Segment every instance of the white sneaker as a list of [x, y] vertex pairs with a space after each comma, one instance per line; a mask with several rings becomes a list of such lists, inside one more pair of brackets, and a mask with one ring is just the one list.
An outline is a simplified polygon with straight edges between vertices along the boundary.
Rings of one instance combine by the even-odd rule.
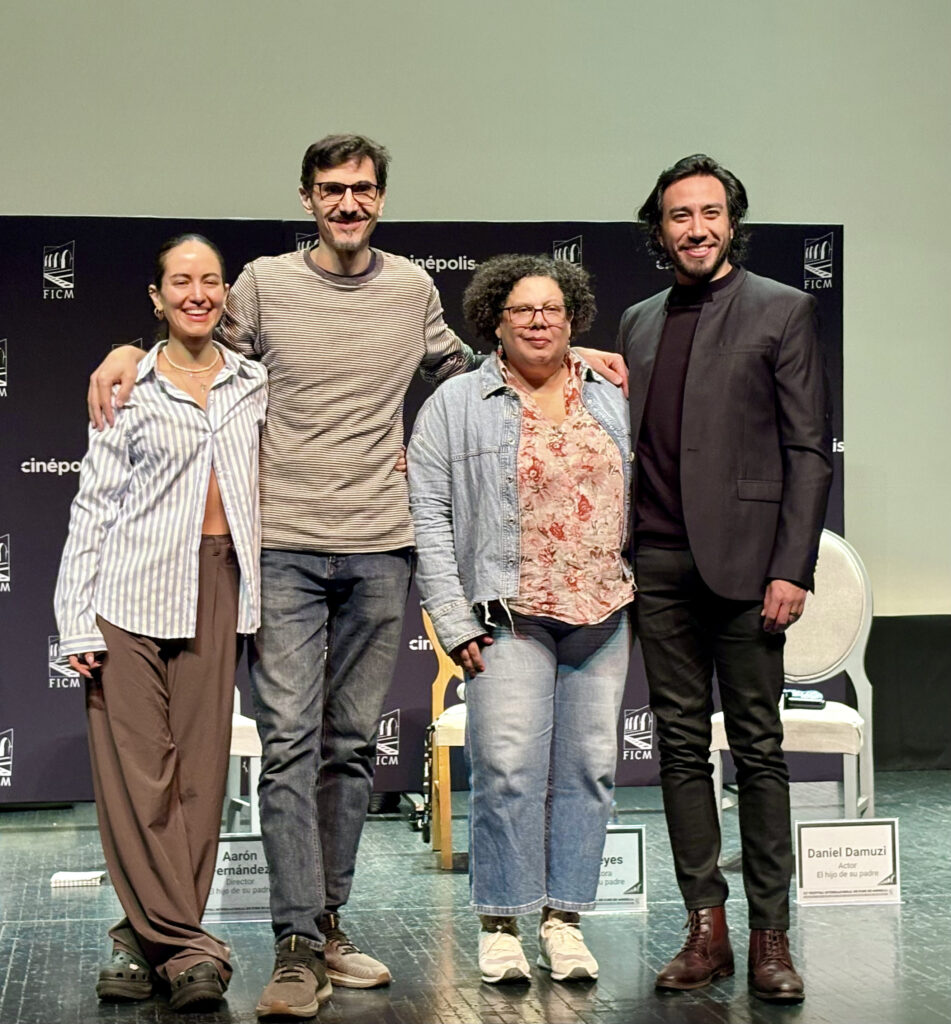
[[541, 923], [539, 931], [539, 954], [536, 962], [538, 966], [550, 971], [553, 981], [597, 979], [599, 971], [598, 963], [586, 946], [579, 926], [553, 916]]
[[506, 931], [480, 932], [478, 960], [483, 982], [492, 984], [530, 980], [530, 968], [518, 937]]

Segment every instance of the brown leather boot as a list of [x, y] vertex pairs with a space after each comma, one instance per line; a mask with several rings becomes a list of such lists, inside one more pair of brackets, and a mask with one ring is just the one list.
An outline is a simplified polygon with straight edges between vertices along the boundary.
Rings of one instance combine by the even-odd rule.
[[690, 990], [705, 986], [717, 978], [734, 974], [734, 960], [726, 923], [725, 906], [689, 911], [687, 924], [688, 936], [681, 950], [674, 958], [657, 976], [655, 987], [661, 989]]
[[771, 929], [752, 929], [750, 933], [748, 968], [749, 986], [754, 995], [763, 1000], [797, 1003], [804, 999], [804, 982], [792, 964], [786, 931]]

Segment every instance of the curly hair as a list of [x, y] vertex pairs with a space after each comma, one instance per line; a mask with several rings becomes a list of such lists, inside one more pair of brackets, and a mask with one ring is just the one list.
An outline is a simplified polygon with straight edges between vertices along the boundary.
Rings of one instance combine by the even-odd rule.
[[495, 344], [497, 339], [495, 332], [502, 319], [503, 308], [507, 298], [517, 283], [525, 277], [545, 277], [553, 279], [562, 291], [574, 334], [580, 334], [590, 327], [596, 315], [596, 304], [588, 273], [579, 265], [545, 256], [507, 254], [493, 257], [480, 264], [463, 294], [463, 312], [466, 319], [475, 329], [480, 336]]
[[747, 193], [742, 183], [735, 175], [709, 156], [699, 153], [683, 158], [660, 174], [652, 191], [638, 212], [637, 217], [645, 233], [645, 241], [648, 251], [656, 260], [656, 264], [659, 269], [667, 270], [672, 268], [672, 264], [660, 238], [664, 193], [669, 186], [687, 177], [700, 176], [712, 176], [724, 185], [727, 201], [727, 209], [733, 234], [727, 258], [730, 262], [741, 262], [748, 253], [749, 231], [741, 226], [748, 209]]
[[333, 169], [353, 160], [361, 161], [369, 156], [374, 165], [377, 185], [381, 191], [385, 191], [390, 156], [385, 147], [364, 136], [355, 134], [334, 134], [326, 136], [309, 146], [302, 159], [301, 184], [306, 191], [311, 191], [316, 171]]

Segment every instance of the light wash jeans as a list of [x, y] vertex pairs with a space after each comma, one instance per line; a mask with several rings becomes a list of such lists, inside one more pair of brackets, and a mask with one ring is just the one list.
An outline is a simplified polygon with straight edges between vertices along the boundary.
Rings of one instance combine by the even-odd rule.
[[467, 683], [467, 751], [470, 769], [470, 866], [471, 906], [478, 914], [508, 916], [528, 913], [545, 906], [571, 912], [593, 908], [613, 791], [617, 749], [617, 727], [631, 644], [629, 613], [627, 606], [598, 625], [573, 626], [546, 618], [514, 616], [514, 632], [508, 621], [493, 630], [494, 644], [482, 650], [487, 669]]
[[366, 554], [328, 554], [268, 549], [262, 551], [262, 621], [251, 651], [251, 673], [254, 707], [263, 753], [259, 791], [263, 843], [269, 867], [272, 924], [277, 941], [295, 933], [323, 945], [318, 919], [324, 911], [336, 911], [349, 897], [357, 849], [371, 794], [379, 717], [395, 669], [412, 566], [412, 549]]

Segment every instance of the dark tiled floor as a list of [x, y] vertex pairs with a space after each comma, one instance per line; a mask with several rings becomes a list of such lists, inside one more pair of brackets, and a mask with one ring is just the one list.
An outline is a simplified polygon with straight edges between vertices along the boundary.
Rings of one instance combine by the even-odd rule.
[[[652, 989], [653, 974], [680, 946], [684, 916], [673, 879], [657, 790], [635, 789], [620, 793], [621, 821], [647, 824], [648, 914], [588, 917], [584, 932], [602, 967], [597, 984], [564, 986], [537, 971], [530, 988], [495, 988], [479, 982], [475, 953], [476, 926], [466, 906], [466, 875], [439, 872], [422, 840], [401, 818], [374, 819], [367, 825], [346, 925], [357, 942], [386, 959], [396, 978], [390, 989], [366, 992], [338, 990], [321, 1011], [319, 1021], [361, 1024], [514, 1024], [519, 1021], [564, 1024], [767, 1024], [790, 1021], [800, 1024], [948, 1024], [951, 1020], [951, 931], [948, 914], [951, 897], [951, 778], [947, 772], [885, 773], [877, 776], [877, 814], [900, 819], [903, 905], [886, 907], [812, 907], [793, 910], [792, 947], [807, 984], [808, 998], [801, 1007], [766, 1006], [748, 996], [743, 973], [697, 993], [658, 997]], [[97, 967], [106, 952], [105, 931], [119, 910], [111, 887], [50, 890], [52, 871], [92, 869], [102, 865], [92, 806], [78, 805], [72, 809], [0, 812], [0, 1024], [70, 1024], [103, 1021], [147, 1023], [181, 1020], [160, 996], [141, 1004], [99, 1005], [93, 992]], [[236, 972], [225, 1004], [219, 1013], [187, 1016], [192, 1022], [249, 1022], [271, 966], [271, 938], [267, 923], [233, 923], [215, 927], [233, 945]], [[794, 816], [803, 820], [837, 816], [833, 784], [794, 785]], [[746, 944], [745, 912], [739, 875], [731, 871], [730, 919], [737, 952]], [[737, 849], [735, 811], [726, 817], [726, 851]], [[455, 822], [456, 843], [464, 841], [464, 820]], [[525, 944], [531, 960], [535, 937], [529, 935]]]

